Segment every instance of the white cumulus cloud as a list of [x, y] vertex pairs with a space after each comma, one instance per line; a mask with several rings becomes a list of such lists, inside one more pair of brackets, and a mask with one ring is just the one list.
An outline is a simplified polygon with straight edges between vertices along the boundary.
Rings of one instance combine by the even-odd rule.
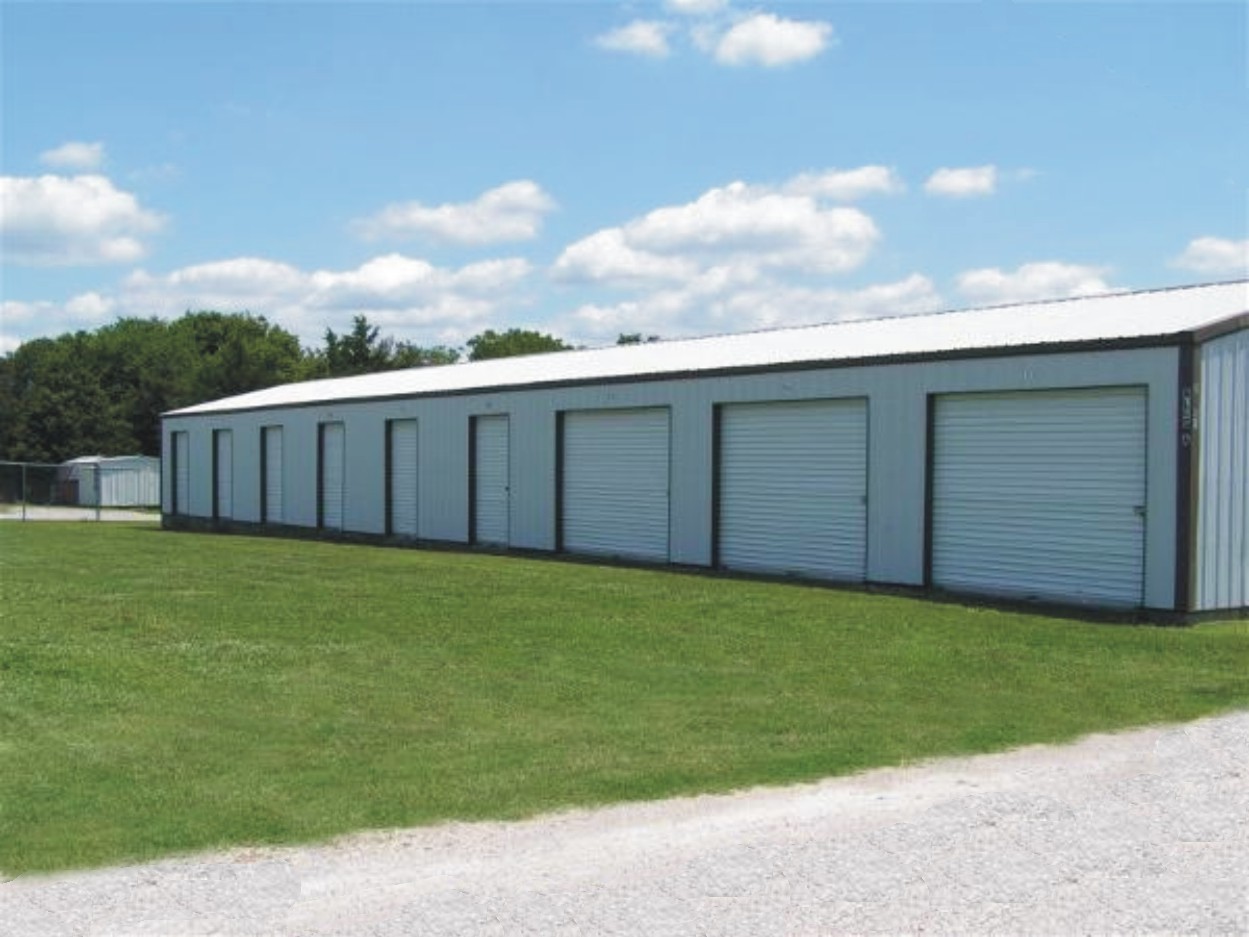
[[97, 169], [102, 165], [104, 158], [104, 144], [100, 142], [83, 142], [71, 141], [40, 154], [40, 161], [46, 165], [58, 169], [85, 171]]
[[115, 309], [124, 314], [173, 316], [189, 309], [215, 309], [227, 312], [247, 311], [265, 315], [311, 344], [319, 343], [327, 326], [341, 332], [355, 315], [362, 314], [397, 338], [426, 343], [443, 342], [458, 343], [525, 301], [519, 292], [532, 271], [528, 261], [518, 258], [492, 259], [456, 268], [436, 266], [422, 259], [388, 253], [346, 270], [305, 270], [286, 263], [258, 257], [241, 257], [195, 265], [156, 275], [139, 269], [125, 279], [115, 301]]
[[808, 60], [823, 52], [834, 36], [831, 24], [819, 21], [801, 21], [782, 18], [770, 13], [756, 13], [738, 21], [720, 36], [714, 46], [714, 57], [719, 63], [734, 66], [758, 65], [766, 67], [778, 67]]
[[575, 309], [559, 323], [559, 332], [589, 344], [609, 342], [621, 332], [645, 332], [669, 338], [802, 325], [862, 318], [916, 314], [940, 309], [944, 303], [930, 279], [917, 273], [900, 280], [856, 289], [844, 289], [761, 280], [739, 280], [723, 268], [682, 284], [616, 303], [590, 303]]
[[727, 0], [665, 0], [664, 6], [673, 12], [688, 15], [704, 15], [718, 12], [727, 6]]
[[998, 169], [992, 165], [958, 168], [939, 168], [925, 181], [924, 189], [929, 194], [956, 198], [989, 195], [995, 192], [998, 180]]
[[388, 205], [372, 216], [353, 222], [352, 228], [364, 238], [372, 240], [424, 237], [437, 242], [462, 245], [480, 245], [532, 239], [539, 234], [544, 217], [556, 208], [556, 203], [536, 182], [519, 179], [488, 190], [472, 201], [431, 206], [415, 201]]
[[788, 193], [842, 201], [851, 201], [875, 194], [895, 194], [905, 190], [905, 186], [898, 174], [892, 168], [876, 165], [869, 165], [850, 170], [829, 169], [821, 172], [803, 173], [788, 181], [783, 189]]
[[1237, 240], [1208, 236], [1192, 239], [1182, 253], [1171, 261], [1173, 266], [1203, 274], [1242, 276], [1249, 275], [1249, 239]]
[[620, 332], [644, 331], [669, 337], [818, 322], [873, 315], [902, 315], [939, 308], [940, 298], [930, 279], [917, 273], [895, 282], [848, 290], [829, 281], [861, 268], [882, 238], [874, 220], [863, 211], [837, 202], [873, 192], [896, 191], [902, 184], [891, 170], [881, 167], [805, 173], [771, 186], [738, 181], [708, 190], [689, 202], [659, 207], [618, 226], [602, 229], [567, 246], [550, 268], [551, 279], [569, 288], [621, 292], [619, 299], [597, 297], [574, 308], [555, 323], [558, 330], [579, 342], [607, 342]]
[[997, 268], [984, 268], [967, 271], [958, 276], [957, 285], [960, 292], [973, 302], [988, 304], [1005, 304], [1047, 299], [1055, 299], [1100, 294], [1114, 291], [1105, 279], [1109, 269], [1104, 267], [1048, 261], [1023, 264], [1014, 271], [1007, 271]]
[[19, 264], [57, 266], [133, 262], [146, 254], [144, 237], [160, 229], [164, 220], [157, 214], [142, 207], [134, 195], [116, 188], [108, 178], [98, 175], [61, 176], [47, 175], [35, 177], [0, 176], [0, 241], [6, 261]]
[[552, 274], [559, 280], [617, 286], [633, 286], [684, 279], [724, 266], [753, 276], [764, 270], [785, 270], [814, 274], [843, 272], [860, 266], [880, 237], [872, 218], [856, 208], [825, 205], [811, 195], [790, 194], [784, 187], [753, 186], [738, 182], [712, 189], [690, 203], [658, 208], [619, 227], [603, 229], [567, 247], [553, 265]]
[[635, 54], [653, 58], [666, 58], [671, 52], [668, 36], [672, 29], [671, 25], [661, 21], [645, 20], [636, 20], [624, 26], [600, 35], [594, 40], [596, 45], [605, 50]]
[[0, 300], [0, 355], [17, 348], [28, 335], [46, 336], [84, 329], [93, 329], [105, 324], [112, 318], [116, 308], [116, 301], [95, 291], [73, 296], [67, 302]]

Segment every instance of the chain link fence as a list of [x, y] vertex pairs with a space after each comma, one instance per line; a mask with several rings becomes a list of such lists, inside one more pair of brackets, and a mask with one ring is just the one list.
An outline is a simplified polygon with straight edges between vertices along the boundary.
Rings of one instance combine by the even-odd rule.
[[160, 492], [160, 463], [158, 459], [146, 457], [88, 457], [58, 464], [0, 461], [0, 519], [33, 520], [91, 520], [159, 518]]

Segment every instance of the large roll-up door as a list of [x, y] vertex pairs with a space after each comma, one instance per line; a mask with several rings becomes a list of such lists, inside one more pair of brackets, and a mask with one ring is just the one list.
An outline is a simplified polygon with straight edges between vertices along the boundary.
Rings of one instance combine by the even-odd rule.
[[1143, 387], [939, 396], [934, 400], [931, 556], [932, 584], [947, 588], [1059, 601], [1131, 606], [1141, 605], [1143, 594], [1146, 473], [1146, 393]]
[[319, 527], [341, 530], [344, 526], [345, 439], [344, 427], [341, 422], [320, 424], [320, 496]]
[[669, 411], [665, 408], [567, 412], [563, 416], [563, 440], [562, 545], [567, 551], [666, 561], [669, 556]]
[[283, 430], [279, 425], [263, 428], [264, 462], [264, 514], [263, 521], [269, 523], [282, 523], [284, 518], [283, 491]]
[[215, 430], [213, 434], [215, 457], [214, 473], [215, 483], [213, 514], [215, 518], [227, 519], [232, 517], [233, 493], [233, 481], [232, 434], [231, 430]]
[[418, 455], [418, 442], [417, 421], [413, 419], [389, 420], [390, 441], [389, 488], [389, 528], [391, 534], [408, 537], [416, 537], [418, 533], [417, 515], [418, 505], [417, 461]]
[[174, 485], [173, 498], [173, 508], [174, 514], [185, 515], [189, 513], [189, 489], [190, 473], [189, 434], [183, 431], [173, 433], [173, 458], [174, 466], [173, 481]]
[[863, 580], [866, 572], [867, 403], [863, 399], [836, 401], [797, 401], [722, 405], [719, 415], [718, 563], [727, 568], [792, 573], [838, 579]]
[[510, 533], [510, 484], [509, 419], [507, 415], [477, 416], [473, 420], [474, 434], [473, 513], [472, 535], [475, 542], [486, 544], [508, 545]]

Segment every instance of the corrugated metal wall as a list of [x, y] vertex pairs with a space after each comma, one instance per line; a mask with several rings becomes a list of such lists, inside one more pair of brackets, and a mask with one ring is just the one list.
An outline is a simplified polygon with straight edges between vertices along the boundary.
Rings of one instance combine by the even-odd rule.
[[724, 405], [720, 413], [718, 560], [726, 568], [799, 574], [834, 579], [862, 581], [866, 570], [867, 408], [865, 400], [774, 402]]
[[581, 411], [564, 415], [563, 482], [563, 547], [570, 552], [637, 558], [661, 562], [668, 560], [670, 533], [670, 415], [665, 408]]
[[1138, 386], [1074, 390], [944, 395], [936, 398], [933, 425], [932, 546], [932, 580], [935, 585], [956, 589], [1067, 602], [1129, 606], [1140, 605], [1143, 586], [1146, 472], [1146, 391]]
[[1198, 415], [1198, 451], [1195, 571], [1196, 586], [1195, 605], [1198, 610], [1231, 609], [1249, 607], [1249, 330], [1243, 330], [1205, 344], [1200, 348]]
[[[1148, 466], [1145, 605], [1169, 610], [1174, 603], [1176, 476], [1175, 419], [1177, 351], [1172, 347], [773, 372], [733, 376], [352, 403], [341, 401], [301, 407], [165, 419], [165, 445], [174, 431], [189, 431], [191, 472], [188, 514], [211, 517], [211, 429], [234, 428], [234, 519], [260, 522], [260, 426], [282, 425], [286, 460], [283, 499], [286, 524], [315, 528], [317, 423], [343, 421], [346, 425], [344, 529], [380, 535], [385, 533], [385, 420], [418, 418], [419, 537], [461, 543], [469, 538], [469, 417], [507, 413], [511, 432], [510, 545], [523, 549], [554, 550], [556, 542], [556, 429], [558, 412], [631, 407], [668, 407], [671, 417], [670, 561], [707, 567], [712, 562], [714, 407], [721, 403], [865, 397], [868, 405], [868, 494], [866, 579], [872, 582], [920, 585], [924, 582], [926, 427], [928, 394], [1113, 385], [1148, 386]], [[173, 487], [165, 478], [166, 506]]]

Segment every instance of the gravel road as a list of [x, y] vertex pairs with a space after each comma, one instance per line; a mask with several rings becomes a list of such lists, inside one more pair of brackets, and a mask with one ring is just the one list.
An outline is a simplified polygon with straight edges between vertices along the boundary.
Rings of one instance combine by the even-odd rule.
[[0, 886], [0, 932], [17, 935], [219, 934], [484, 935], [749, 935], [930, 932], [1063, 933], [1149, 932], [1249, 934], [1249, 711], [1183, 725], [1087, 738], [1070, 746], [1029, 748], [999, 755], [940, 761], [800, 786], [570, 812], [517, 823], [458, 824], [356, 836], [307, 848], [242, 849], [139, 866], [12, 881]]

